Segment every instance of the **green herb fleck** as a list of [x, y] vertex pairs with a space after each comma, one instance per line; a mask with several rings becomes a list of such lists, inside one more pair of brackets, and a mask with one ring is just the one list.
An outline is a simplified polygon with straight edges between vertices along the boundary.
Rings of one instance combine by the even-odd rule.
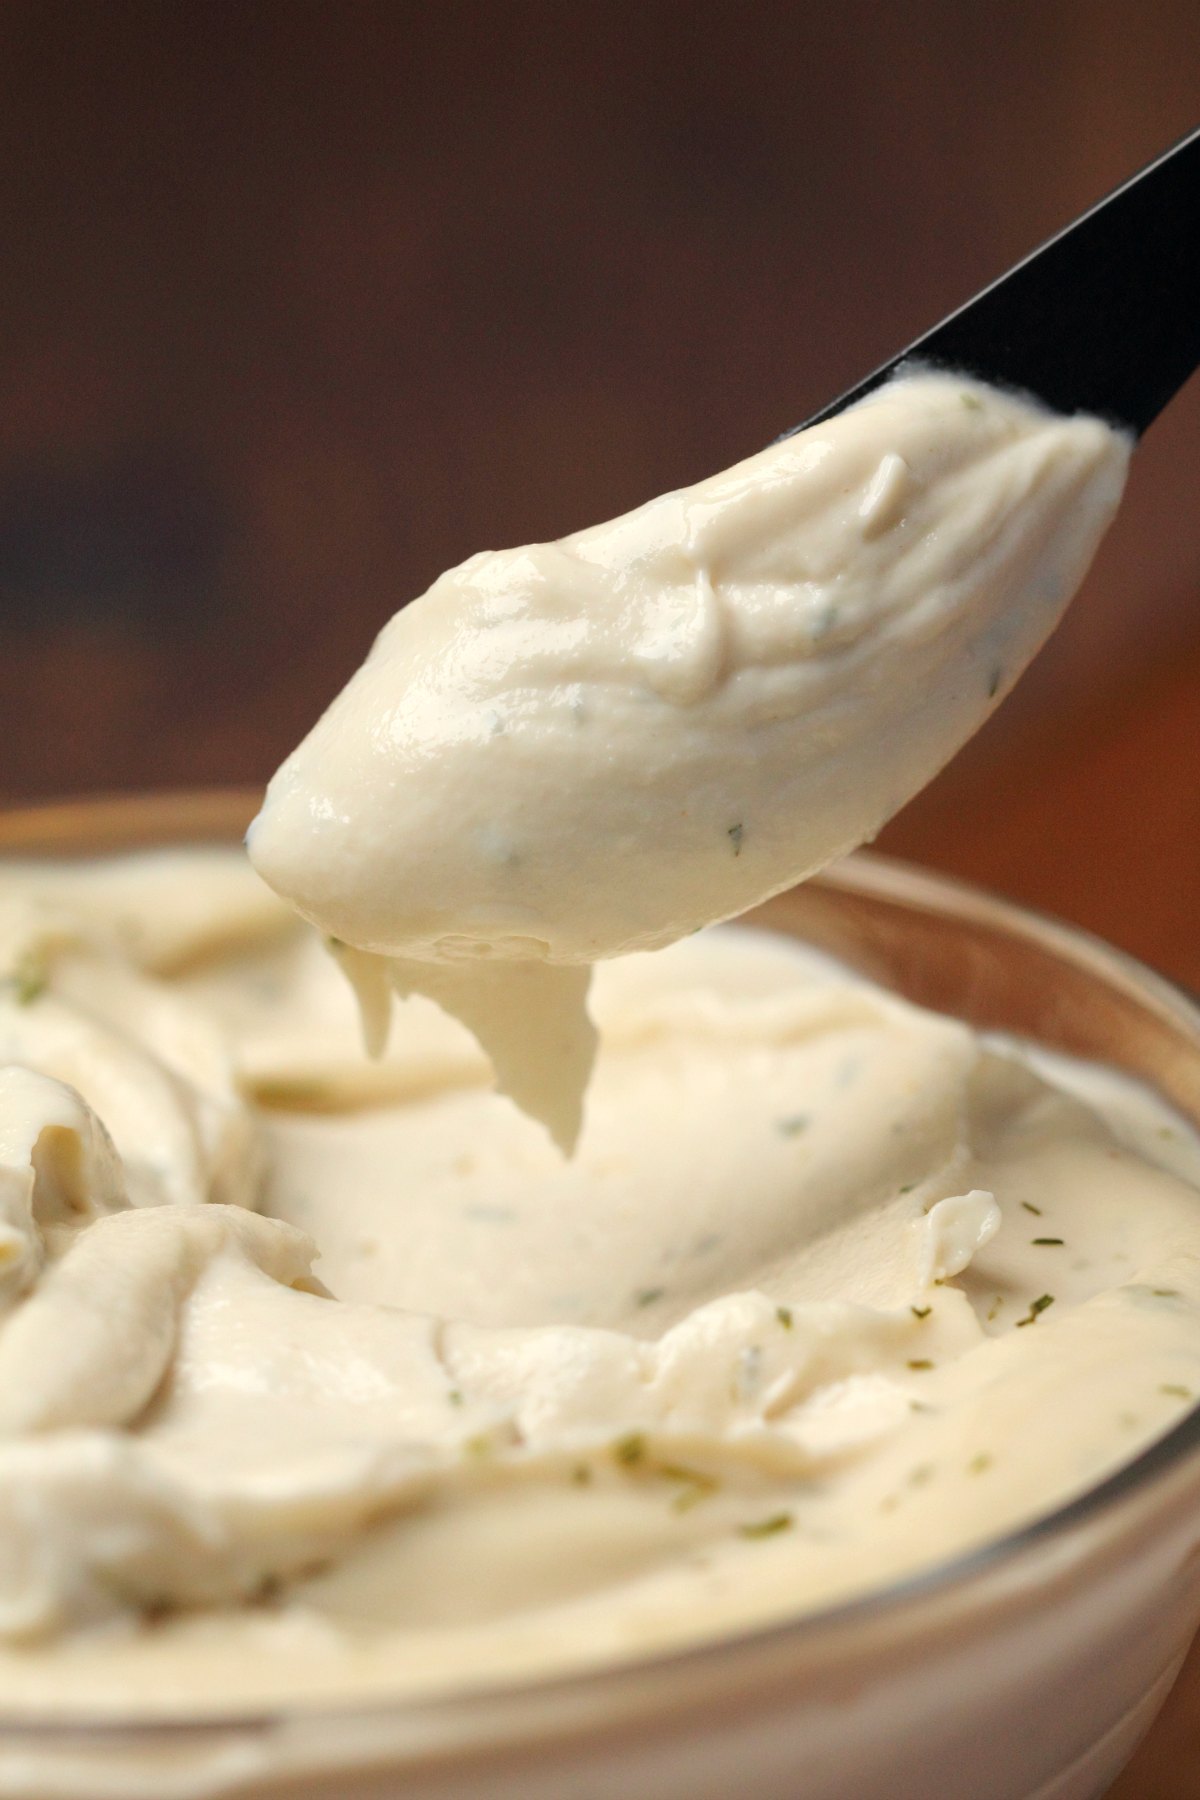
[[448, 1393], [447, 1398], [450, 1405], [457, 1407], [463, 1406], [464, 1402], [464, 1398], [460, 1389], [451, 1389]]
[[986, 1316], [987, 1322], [994, 1322], [1002, 1308], [1004, 1303], [1003, 1296], [997, 1295], [994, 1299], [990, 1307]]
[[612, 1454], [618, 1463], [627, 1467], [635, 1466], [644, 1460], [646, 1452], [646, 1440], [642, 1433], [634, 1431], [626, 1434], [614, 1441], [612, 1448]]
[[346, 948], [345, 942], [336, 936], [328, 935], [325, 939], [326, 948], [331, 952], [336, 954]]
[[1182, 1297], [1179, 1290], [1167, 1288], [1155, 1288], [1150, 1291], [1156, 1297], [1178, 1299]]
[[778, 1305], [776, 1309], [776, 1318], [782, 1328], [789, 1331], [793, 1329], [794, 1319], [792, 1309], [785, 1305]]
[[661, 1286], [653, 1286], [636, 1290], [634, 1296], [634, 1303], [639, 1309], [649, 1307], [665, 1296], [666, 1289]]
[[740, 855], [744, 836], [744, 825], [740, 822], [728, 828], [727, 833], [733, 848], [733, 853], [735, 857]]
[[1161, 1384], [1159, 1391], [1165, 1396], [1189, 1400], [1194, 1397], [1192, 1391], [1186, 1387], [1178, 1384]]
[[919, 1371], [927, 1371], [933, 1369], [935, 1365], [933, 1360], [921, 1358], [908, 1360], [907, 1366], [910, 1370]]
[[783, 1137], [791, 1137], [796, 1136], [805, 1131], [811, 1123], [810, 1116], [805, 1114], [795, 1114], [781, 1118], [776, 1121], [776, 1128]]
[[483, 1460], [491, 1456], [494, 1449], [493, 1441], [490, 1435], [486, 1433], [479, 1433], [465, 1440], [463, 1447], [465, 1454], [474, 1459]]
[[1043, 1214], [1042, 1209], [1031, 1202], [1024, 1200], [1021, 1203], [1023, 1208], [1035, 1216], [1041, 1217]]
[[984, 1473], [993, 1466], [993, 1458], [988, 1452], [980, 1452], [971, 1458], [967, 1466], [968, 1474], [977, 1475]]
[[683, 1464], [662, 1464], [656, 1472], [667, 1480], [680, 1484], [682, 1490], [674, 1496], [671, 1502], [672, 1510], [678, 1513], [686, 1512], [718, 1490], [718, 1480], [705, 1472]]
[[481, 1202], [463, 1206], [462, 1217], [472, 1222], [502, 1224], [511, 1223], [517, 1216], [515, 1209], [493, 1203]]
[[32, 1005], [46, 990], [48, 985], [48, 973], [44, 964], [30, 953], [25, 953], [15, 963], [6, 983], [11, 986], [14, 1000], [18, 1006], [25, 1007]]
[[1023, 1318], [1016, 1321], [1017, 1329], [1033, 1324], [1041, 1313], [1054, 1303], [1054, 1296], [1047, 1294], [1043, 1294], [1031, 1302], [1028, 1314]]
[[909, 1482], [911, 1486], [917, 1487], [925, 1485], [931, 1480], [935, 1472], [934, 1465], [924, 1464], [914, 1467], [909, 1476]]
[[813, 640], [817, 641], [829, 631], [837, 616], [837, 604], [831, 600], [827, 600], [813, 617], [810, 628]]
[[739, 1525], [737, 1529], [740, 1536], [752, 1540], [763, 1539], [774, 1536], [791, 1529], [794, 1523], [793, 1515], [788, 1512], [779, 1512], [759, 1521]]
[[1064, 1246], [1064, 1240], [1059, 1237], [1054, 1237], [1044, 1236], [1035, 1238], [1030, 1242], [1035, 1246]]
[[898, 1191], [900, 1195], [905, 1195], [913, 1191], [918, 1184], [915, 1182], [909, 1182], [901, 1185]]
[[966, 410], [973, 411], [982, 411], [982, 402], [978, 396], [967, 390], [963, 390], [960, 395], [961, 403]]
[[923, 1320], [931, 1315], [932, 1310], [932, 1306], [919, 1307], [912, 1305], [910, 1310], [914, 1317], [919, 1320]]
[[909, 1408], [912, 1413], [925, 1414], [934, 1414], [937, 1409], [925, 1402], [914, 1399], [910, 1399], [909, 1404]]

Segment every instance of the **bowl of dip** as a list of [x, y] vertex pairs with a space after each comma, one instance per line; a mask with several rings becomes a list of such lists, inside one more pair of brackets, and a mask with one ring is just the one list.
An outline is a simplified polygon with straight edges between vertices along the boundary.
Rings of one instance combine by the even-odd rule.
[[[1200, 1015], [1188, 998], [1114, 949], [957, 884], [860, 853], [693, 947], [628, 961], [599, 996], [602, 1062], [580, 1153], [595, 1205], [536, 1127], [488, 1092], [473, 1049], [420, 1012], [383, 1064], [359, 1073], [352, 1011], [327, 1013], [317, 953], [229, 868], [255, 798], [231, 791], [74, 803], [0, 815], [0, 920], [10, 937], [3, 1148], [41, 1258], [0, 1316], [0, 1373], [18, 1371], [0, 1417], [0, 1794], [10, 1797], [277, 1796], [282, 1800], [617, 1795], [1075, 1800], [1104, 1792], [1165, 1699], [1200, 1616], [1200, 1172]], [[355, 1212], [380, 1159], [404, 1172], [404, 1241], [389, 1241], [387, 1204]], [[398, 1448], [391, 1377], [402, 1360], [414, 1418]], [[313, 1199], [333, 1158], [352, 1173], [328, 1216]], [[232, 1075], [194, 1009], [237, 1039]], [[682, 1200], [665, 1225], [644, 1198], [674, 1182]], [[303, 1227], [321, 1244], [315, 1273], [297, 1248]], [[311, 978], [321, 995], [277, 1006]], [[445, 1424], [426, 1419], [434, 1376]]]

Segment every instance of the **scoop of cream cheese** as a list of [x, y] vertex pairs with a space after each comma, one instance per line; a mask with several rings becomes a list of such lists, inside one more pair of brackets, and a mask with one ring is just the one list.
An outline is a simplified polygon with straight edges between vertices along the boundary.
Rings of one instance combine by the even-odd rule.
[[0, 1674], [6, 1709], [189, 1713], [463, 1688], [561, 1672], [795, 1615], [893, 1581], [1015, 1527], [1099, 1479], [1176, 1421], [1200, 1392], [1200, 1149], [1184, 1124], [1128, 1082], [978, 1037], [766, 932], [727, 927], [598, 968], [593, 1002], [600, 1039], [587, 1133], [570, 1161], [488, 1085], [488, 1063], [467, 1031], [424, 997], [403, 1001], [386, 1055], [364, 1061], [350, 993], [316, 935], [265, 893], [238, 854], [194, 851], [69, 870], [28, 866], [0, 874]]
[[659, 947], [759, 902], [872, 836], [976, 730], [1046, 638], [1078, 585], [1121, 497], [1130, 444], [1096, 418], [1055, 416], [1024, 400], [949, 375], [913, 374], [718, 475], [558, 542], [471, 557], [388, 623], [361, 669], [274, 778], [249, 840], [253, 863], [268, 882], [331, 937], [363, 954], [347, 959], [378, 1045], [386, 1031], [388, 970], [401, 992], [423, 991], [466, 1021], [492, 1057], [500, 1084], [567, 1148], [575, 1142], [594, 1041], [584, 1010], [587, 965], [624, 952]]

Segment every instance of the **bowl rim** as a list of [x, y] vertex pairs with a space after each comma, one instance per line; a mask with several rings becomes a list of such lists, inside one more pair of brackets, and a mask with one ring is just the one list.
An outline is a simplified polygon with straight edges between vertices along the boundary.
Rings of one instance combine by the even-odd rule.
[[[11, 1739], [87, 1740], [94, 1748], [144, 1738], [214, 1737], [367, 1723], [442, 1720], [480, 1706], [515, 1708], [532, 1700], [602, 1695], [656, 1676], [718, 1671], [750, 1651], [803, 1650], [847, 1629], [894, 1619], [920, 1602], [963, 1595], [975, 1581], [1013, 1566], [1025, 1552], [1056, 1544], [1078, 1527], [1095, 1523], [1200, 1452], [1200, 1400], [1167, 1431], [1094, 1486], [1015, 1529], [879, 1588], [806, 1612], [649, 1653], [618, 1657], [557, 1674], [489, 1679], [442, 1691], [392, 1698], [378, 1690], [365, 1699], [319, 1699], [294, 1705], [258, 1704], [242, 1712], [121, 1714], [106, 1705], [92, 1710], [0, 1713], [0, 1733]], [[1200, 1002], [1126, 952], [1054, 917], [990, 894], [966, 881], [871, 851], [857, 850], [809, 879], [827, 890], [873, 897], [1031, 942], [1136, 1001], [1187, 1038], [1200, 1059]], [[115, 794], [13, 806], [0, 804], [0, 868], [9, 856], [40, 856], [79, 851], [79, 830], [98, 827], [113, 844], [87, 844], [85, 852], [103, 855], [154, 848], [149, 829], [170, 830], [170, 845], [230, 842], [260, 803], [260, 788], [218, 787]], [[389, 1747], [400, 1762], [436, 1763], [486, 1750], [488, 1736], [477, 1740]], [[508, 1750], [546, 1729], [543, 1719], [523, 1733], [504, 1735]], [[39, 848], [22, 847], [20, 839], [35, 839]]]

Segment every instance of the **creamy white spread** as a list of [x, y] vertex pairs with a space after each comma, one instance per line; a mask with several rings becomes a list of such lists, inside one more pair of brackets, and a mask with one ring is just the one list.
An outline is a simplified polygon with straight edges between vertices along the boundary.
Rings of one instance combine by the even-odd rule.
[[[560, 1670], [817, 1608], [939, 1562], [1075, 1495], [1165, 1429], [1200, 1393], [1200, 1149], [1163, 1106], [1113, 1077], [1046, 1062], [919, 1010], [784, 940], [729, 927], [702, 933], [870, 836], [974, 731], [1056, 623], [1119, 500], [1129, 447], [1114, 431], [944, 376], [916, 375], [717, 477], [558, 543], [472, 558], [389, 624], [364, 667], [273, 782], [251, 842], [256, 866], [320, 931], [298, 921], [233, 851], [178, 852], [85, 867], [13, 865], [0, 878], [0, 1676], [7, 1704], [222, 1708], [269, 1699], [412, 1692]], [[352, 997], [321, 936], [356, 987], [376, 1059], [362, 1057]]]
[[1139, 1089], [1077, 1066], [1049, 1064], [913, 1007], [779, 937], [731, 926], [598, 968], [593, 1002], [600, 1042], [585, 1131], [571, 1161], [490, 1086], [488, 1063], [467, 1031], [423, 998], [401, 1003], [386, 1056], [364, 1060], [351, 995], [322, 946], [230, 851], [190, 851], [81, 867], [9, 866], [0, 880], [0, 1671], [6, 1706], [218, 1709], [270, 1699], [409, 1692], [534, 1674], [667, 1646], [820, 1606], [928, 1566], [1077, 1494], [1171, 1424], [1200, 1391], [1200, 1153], [1185, 1126]]
[[374, 1047], [386, 1037], [390, 985], [430, 995], [469, 1025], [491, 1055], [499, 1085], [569, 1149], [577, 1137], [594, 1040], [585, 1009], [589, 964], [668, 943], [763, 900], [870, 837], [976, 730], [1049, 634], [1081, 579], [1120, 499], [1130, 446], [1096, 418], [1059, 416], [975, 382], [920, 373], [892, 382], [852, 409], [780, 442], [718, 475], [558, 542], [471, 557], [390, 621], [355, 677], [275, 777], [249, 843], [266, 880], [335, 940], [361, 994]]

